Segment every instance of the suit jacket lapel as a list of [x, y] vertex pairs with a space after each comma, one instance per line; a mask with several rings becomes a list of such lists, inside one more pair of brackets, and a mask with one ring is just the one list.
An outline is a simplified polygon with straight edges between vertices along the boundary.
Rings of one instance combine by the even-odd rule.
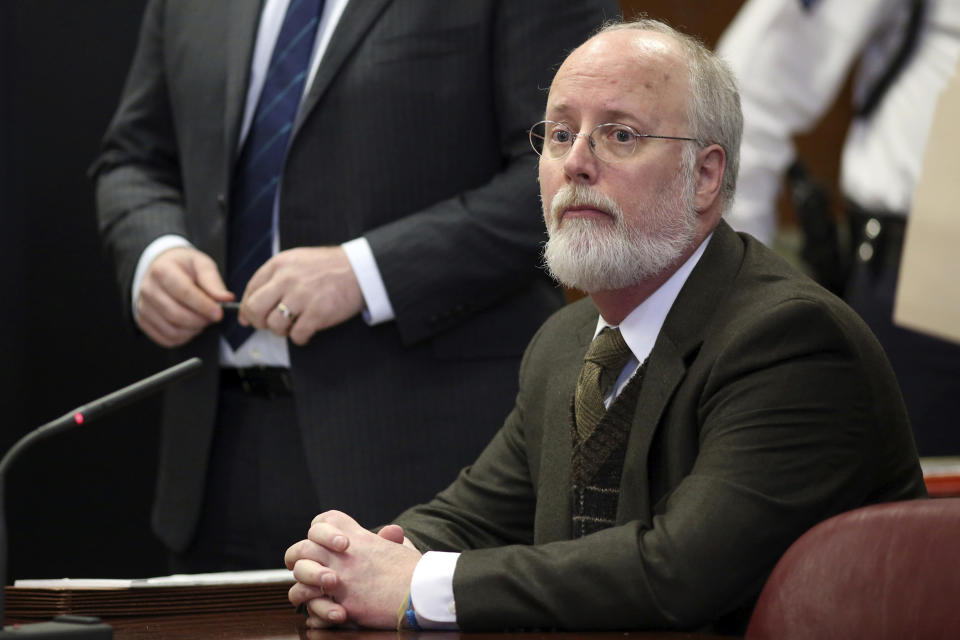
[[713, 312], [718, 306], [735, 275], [743, 256], [742, 244], [736, 233], [722, 220], [701, 259], [682, 288], [667, 317], [649, 358], [648, 368], [641, 389], [622, 476], [620, 500], [618, 504], [618, 520], [623, 521], [640, 518], [650, 525], [651, 508], [649, 491], [635, 491], [638, 486], [649, 487], [650, 468], [660, 462], [649, 459], [651, 443], [658, 429], [663, 428], [662, 419], [667, 406], [685, 375], [690, 361], [702, 343]]
[[391, 0], [352, 0], [347, 5], [337, 25], [324, 54], [303, 105], [298, 114], [294, 126], [293, 135], [294, 137], [321, 97], [326, 92], [336, 75], [377, 19], [391, 2]]
[[570, 500], [572, 441], [571, 431], [572, 401], [575, 386], [586, 352], [595, 332], [598, 316], [596, 309], [591, 303], [581, 325], [573, 330], [578, 344], [575, 349], [565, 345], [560, 346], [565, 359], [555, 363], [555, 370], [569, 377], [556, 384], [554, 389], [549, 390], [550, 396], [544, 399], [545, 427], [548, 432], [543, 433], [539, 484], [544, 490], [538, 494], [535, 526], [536, 544], [569, 539], [571, 535], [572, 514]]
[[648, 460], [651, 443], [660, 423], [664, 411], [674, 391], [684, 377], [686, 366], [681, 352], [675, 344], [661, 332], [650, 358], [637, 402], [637, 408], [628, 442], [621, 483], [621, 491], [617, 509], [619, 522], [639, 519], [651, 526], [649, 490], [638, 491], [637, 487], [649, 487], [649, 466], [655, 463]]
[[231, 0], [229, 10], [224, 12], [228, 21], [226, 49], [226, 61], [224, 131], [228, 178], [238, 154], [238, 138], [245, 108], [250, 74], [251, 59], [257, 35], [262, 4], [262, 0]]

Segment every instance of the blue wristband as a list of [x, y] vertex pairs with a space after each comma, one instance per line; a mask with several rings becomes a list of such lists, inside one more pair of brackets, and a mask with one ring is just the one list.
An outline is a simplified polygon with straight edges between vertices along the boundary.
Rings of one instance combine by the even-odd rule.
[[411, 630], [418, 632], [422, 630], [417, 620], [415, 610], [412, 604], [412, 596], [408, 596], [407, 608], [405, 614], [407, 622]]

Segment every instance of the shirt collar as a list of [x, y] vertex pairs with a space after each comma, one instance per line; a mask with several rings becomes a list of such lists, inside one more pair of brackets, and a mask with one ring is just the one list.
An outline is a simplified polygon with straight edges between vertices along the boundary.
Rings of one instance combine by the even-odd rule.
[[[690, 274], [702, 256], [713, 234], [711, 233], [666, 282], [625, 317], [619, 326], [622, 336], [638, 361], [643, 362], [652, 350], [666, 317]], [[605, 327], [616, 327], [605, 322], [600, 315], [594, 337]]]

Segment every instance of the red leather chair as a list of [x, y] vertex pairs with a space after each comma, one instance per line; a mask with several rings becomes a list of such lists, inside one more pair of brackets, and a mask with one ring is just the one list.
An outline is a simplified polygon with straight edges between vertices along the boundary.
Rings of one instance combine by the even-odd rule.
[[825, 520], [800, 537], [784, 554], [769, 577], [755, 607], [746, 634], [746, 640], [819, 640], [840, 639], [849, 640], [960, 639], [960, 498], [885, 503], [861, 508]]

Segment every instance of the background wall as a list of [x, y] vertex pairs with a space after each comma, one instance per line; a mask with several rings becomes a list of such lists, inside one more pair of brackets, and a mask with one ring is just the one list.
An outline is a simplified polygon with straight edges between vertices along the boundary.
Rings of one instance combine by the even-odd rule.
[[[85, 174], [114, 109], [133, 50], [144, 2], [138, 0], [6, 0], [0, 4], [0, 157], [0, 203], [3, 306], [0, 312], [0, 353], [3, 357], [0, 391], [0, 451], [5, 452], [20, 435], [84, 403], [162, 368], [151, 351], [120, 319], [120, 301], [111, 271], [101, 253], [95, 225], [92, 188]], [[100, 421], [38, 444], [16, 463], [7, 480], [7, 523], [10, 534], [8, 578], [108, 575], [133, 577], [165, 573], [162, 551], [149, 532], [148, 518], [154, 483], [158, 402], [151, 398]]]
[[[5, 451], [19, 436], [81, 404], [162, 368], [154, 349], [122, 322], [112, 271], [103, 258], [95, 229], [92, 186], [84, 175], [116, 104], [134, 47], [144, 0], [6, 0], [0, 3], [0, 291], [0, 357], [0, 451]], [[9, 577], [139, 577], [166, 573], [163, 552], [148, 528], [154, 481], [158, 401], [150, 398], [98, 422], [39, 444], [18, 461], [7, 480], [7, 521], [10, 532]], [[641, 9], [713, 43], [739, 6], [741, 0], [623, 0], [627, 15]], [[801, 140], [801, 148], [818, 176], [835, 185], [837, 150], [846, 123], [841, 109], [820, 129]], [[789, 210], [783, 216], [789, 229]]]

